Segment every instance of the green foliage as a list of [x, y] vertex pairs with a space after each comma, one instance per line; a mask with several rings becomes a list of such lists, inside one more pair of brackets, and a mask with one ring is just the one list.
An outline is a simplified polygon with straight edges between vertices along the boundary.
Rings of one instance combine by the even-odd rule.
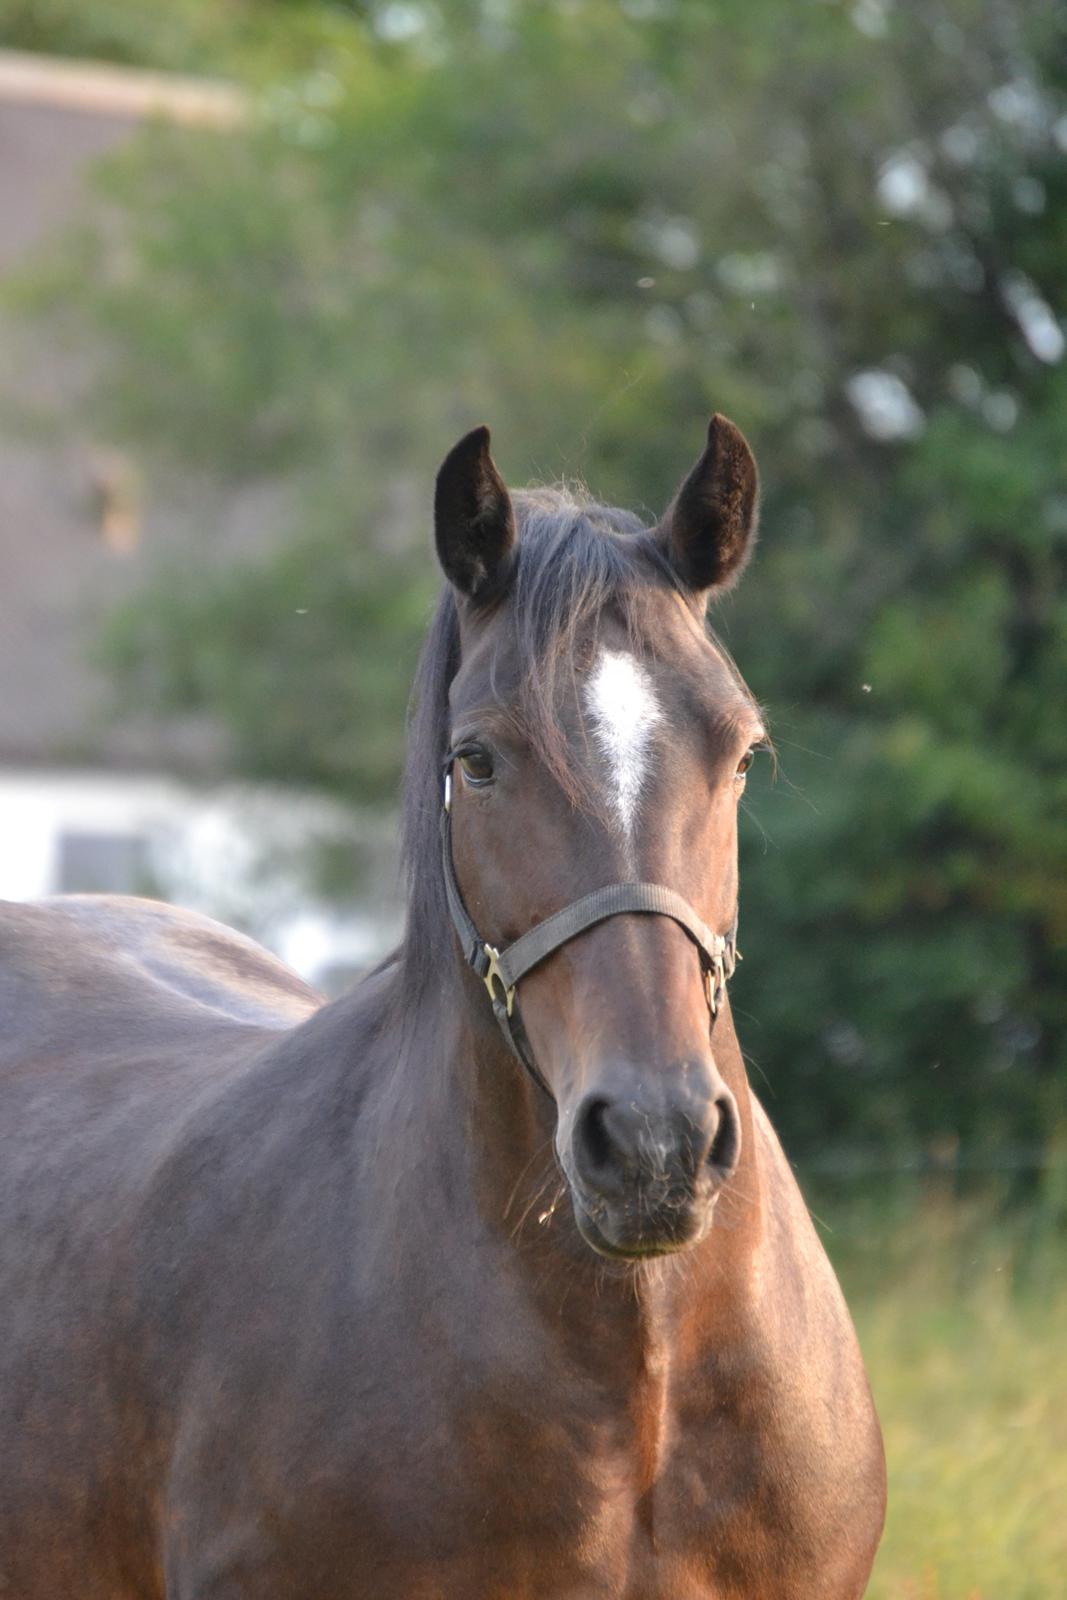
[[951, 1146], [1005, 1159], [1036, 1152], [1062, 1111], [1067, 1045], [1067, 388], [1057, 316], [1067, 281], [1067, 12], [1060, 0], [823, 4], [541, 2], [530, 6], [379, 7], [366, 27], [351, 15], [266, 96], [252, 129], [228, 140], [153, 132], [108, 178], [122, 228], [87, 244], [69, 275], [99, 349], [98, 426], [232, 477], [286, 470], [298, 498], [292, 549], [199, 593], [162, 581], [114, 626], [110, 655], [126, 695], [158, 710], [212, 708], [226, 719], [241, 768], [379, 798], [396, 781], [402, 692], [431, 581], [427, 506], [434, 467], [455, 435], [486, 417], [510, 480], [583, 476], [604, 499], [657, 511], [696, 451], [710, 409], [731, 412], [755, 442], [764, 468], [764, 540], [754, 571], [716, 618], [776, 730], [782, 776], [775, 789], [753, 782], [744, 841], [743, 966], [735, 989], [743, 1034], [791, 1149]]
[[260, 81], [313, 59], [322, 48], [341, 46], [351, 29], [373, 8], [356, 0], [337, 0], [331, 5], [315, 0], [167, 0], [165, 5], [138, 4], [135, 0], [0, 0], [0, 40], [5, 48], [201, 74], [232, 73]]
[[[361, 797], [383, 803], [395, 795], [397, 732], [403, 725], [417, 645], [425, 618], [427, 590], [412, 582], [408, 568], [379, 553], [373, 560], [353, 546], [339, 562], [336, 549], [309, 542], [291, 546], [270, 568], [194, 578], [187, 568], [168, 582], [170, 601], [145, 608], [132, 605], [116, 617], [104, 641], [103, 654], [119, 677], [137, 681], [140, 703], [155, 702], [176, 713], [211, 708], [233, 732], [233, 761], [246, 776], [281, 784], [292, 782], [295, 769], [305, 785], [350, 791], [352, 768], [359, 767]], [[314, 686], [315, 716], [308, 715], [308, 686]]]

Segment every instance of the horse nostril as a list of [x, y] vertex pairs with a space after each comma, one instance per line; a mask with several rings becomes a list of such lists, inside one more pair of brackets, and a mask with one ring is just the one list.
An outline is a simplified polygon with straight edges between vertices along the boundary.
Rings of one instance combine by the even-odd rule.
[[612, 1164], [613, 1144], [607, 1125], [608, 1100], [601, 1098], [591, 1098], [581, 1112], [575, 1132], [575, 1137], [585, 1156], [588, 1166], [593, 1170], [602, 1172]]
[[734, 1174], [740, 1149], [740, 1124], [734, 1097], [720, 1082], [714, 1099], [698, 1107], [696, 1102], [656, 1105], [591, 1093], [578, 1110], [572, 1132], [572, 1149], [578, 1176], [603, 1195], [620, 1195], [634, 1181], [691, 1189], [702, 1169], [717, 1189]]
[[716, 1099], [714, 1108], [717, 1118], [717, 1124], [708, 1152], [707, 1161], [721, 1183], [729, 1178], [736, 1168], [740, 1152], [740, 1124], [735, 1100], [729, 1091], [725, 1091]]

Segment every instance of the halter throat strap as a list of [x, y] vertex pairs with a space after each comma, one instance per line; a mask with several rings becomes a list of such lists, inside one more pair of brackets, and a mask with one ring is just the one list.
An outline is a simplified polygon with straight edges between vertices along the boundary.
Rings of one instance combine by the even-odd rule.
[[552, 953], [594, 925], [617, 915], [634, 913], [668, 916], [682, 928], [697, 948], [709, 1011], [714, 1020], [740, 955], [736, 947], [737, 917], [726, 935], [713, 933], [679, 894], [664, 886], [642, 882], [623, 882], [596, 889], [542, 921], [501, 950], [483, 941], [465, 906], [455, 876], [451, 837], [450, 775], [445, 778], [445, 796], [440, 821], [443, 876], [449, 910], [465, 962], [486, 985], [498, 1025], [510, 1049], [545, 1094], [552, 1094], [534, 1059], [515, 1001], [518, 982]]

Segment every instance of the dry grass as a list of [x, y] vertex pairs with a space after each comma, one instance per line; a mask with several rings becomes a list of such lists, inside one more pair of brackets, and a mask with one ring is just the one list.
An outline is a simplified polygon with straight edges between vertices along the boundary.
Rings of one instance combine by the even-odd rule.
[[890, 1508], [886, 1533], [869, 1589], [869, 1600], [1061, 1600], [1067, 1593], [1067, 1250], [1048, 1206], [997, 1217], [989, 1203], [963, 1205], [928, 1193], [895, 1205], [892, 1219], [881, 1209], [816, 1207], [836, 1228], [827, 1241], [849, 1296], [884, 1428], [890, 1476]]

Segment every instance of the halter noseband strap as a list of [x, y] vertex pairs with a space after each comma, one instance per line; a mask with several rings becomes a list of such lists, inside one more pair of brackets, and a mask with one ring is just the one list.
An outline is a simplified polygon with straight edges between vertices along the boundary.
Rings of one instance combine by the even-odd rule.
[[665, 886], [640, 882], [618, 883], [595, 890], [541, 922], [500, 951], [482, 940], [466, 909], [455, 877], [451, 841], [451, 775], [447, 775], [440, 823], [444, 880], [449, 910], [466, 963], [486, 985], [495, 1016], [509, 1048], [543, 1090], [552, 1094], [536, 1064], [514, 1000], [519, 980], [561, 946], [603, 920], [620, 914], [639, 913], [668, 916], [684, 929], [698, 950], [709, 1011], [714, 1020], [740, 955], [736, 947], [737, 917], [726, 935], [712, 933], [683, 898]]

